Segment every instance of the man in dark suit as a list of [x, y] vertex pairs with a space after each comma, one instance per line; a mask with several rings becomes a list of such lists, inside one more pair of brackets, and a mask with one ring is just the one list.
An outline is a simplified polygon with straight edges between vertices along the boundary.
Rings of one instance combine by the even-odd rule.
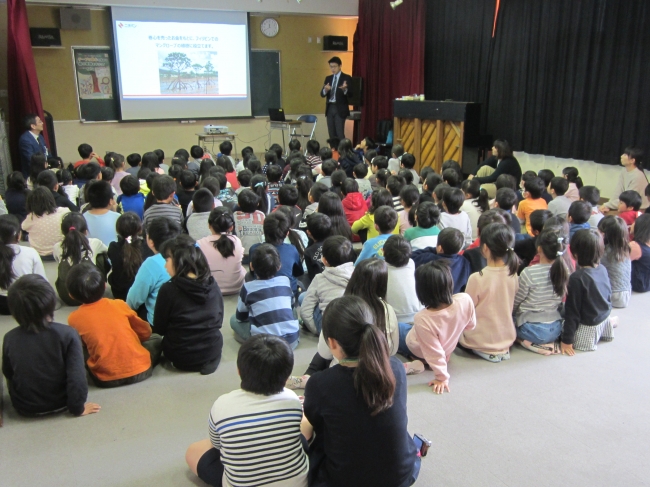
[[50, 155], [44, 138], [42, 134], [44, 126], [43, 122], [38, 115], [30, 114], [25, 117], [24, 124], [27, 131], [23, 133], [19, 140], [19, 148], [21, 163], [21, 169], [26, 179], [30, 173], [31, 156], [37, 153], [43, 154], [46, 158]]
[[342, 63], [340, 57], [334, 57], [328, 61], [332, 75], [326, 77], [323, 88], [321, 91], [321, 97], [326, 98], [326, 115], [329, 135], [330, 139], [335, 137], [341, 140], [345, 138], [344, 129], [346, 118], [350, 115], [348, 97], [352, 95], [351, 89], [352, 81], [352, 77], [346, 74], [342, 73], [341, 68]]

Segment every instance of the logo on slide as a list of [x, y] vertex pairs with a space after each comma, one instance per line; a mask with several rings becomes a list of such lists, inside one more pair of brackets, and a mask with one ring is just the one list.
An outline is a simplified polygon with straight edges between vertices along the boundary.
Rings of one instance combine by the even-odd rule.
[[121, 23], [118, 23], [118, 27], [121, 28], [123, 28], [123, 23], [119, 22]]

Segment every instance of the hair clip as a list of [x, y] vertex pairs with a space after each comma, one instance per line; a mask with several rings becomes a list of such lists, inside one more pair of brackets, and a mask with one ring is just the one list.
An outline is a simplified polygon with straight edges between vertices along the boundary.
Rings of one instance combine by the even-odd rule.
[[508, 246], [507, 251], [514, 252], [514, 248], [509, 247]]
[[557, 257], [559, 257], [563, 255], [565, 253], [562, 251], [558, 251], [557, 253]]
[[196, 248], [200, 248], [200, 247], [197, 241], [196, 243], [195, 241], [194, 245]]
[[69, 229], [69, 231], [76, 230], [76, 227], [72, 226], [70, 226]]
[[259, 187], [265, 187], [265, 182], [261, 181], [257, 183], [256, 183], [254, 187], [256, 188]]
[[557, 243], [561, 243], [559, 244], [563, 243], [564, 239], [564, 237], [558, 237], [557, 242]]
[[132, 236], [129, 236], [125, 238], [125, 241], [129, 244], [133, 243], [132, 242]]

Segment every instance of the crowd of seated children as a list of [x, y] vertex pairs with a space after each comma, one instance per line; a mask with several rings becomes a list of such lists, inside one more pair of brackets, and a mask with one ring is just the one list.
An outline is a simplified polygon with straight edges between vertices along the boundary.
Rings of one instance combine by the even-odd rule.
[[566, 197], [573, 202], [579, 200], [579, 190], [583, 185], [582, 179], [579, 176], [579, 172], [577, 168], [573, 167], [567, 167], [562, 170], [563, 177], [569, 182], [568, 188], [565, 194]]
[[[275, 245], [264, 243], [256, 247], [252, 253], [250, 267], [255, 279], [245, 282], [240, 291], [236, 312], [230, 319], [230, 325], [235, 333], [235, 339], [242, 343], [253, 335], [266, 334], [278, 336], [286, 341], [292, 349], [296, 348], [299, 342], [299, 324], [294, 314], [293, 307], [295, 292], [292, 288], [290, 279], [281, 273], [283, 264], [278, 249], [287, 244]], [[270, 215], [265, 222], [266, 229], [266, 223], [276, 215]], [[288, 231], [286, 223], [283, 227]]]
[[350, 241], [341, 236], [332, 236], [325, 239], [322, 245], [321, 259], [324, 269], [313, 278], [307, 290], [299, 296], [300, 312], [303, 324], [311, 332], [316, 335], [320, 335], [322, 324], [322, 313], [332, 300], [343, 295], [354, 270], [355, 255]]
[[165, 357], [177, 369], [189, 371], [197, 371], [204, 375], [213, 373], [219, 365], [223, 343], [221, 328], [223, 320], [224, 306], [221, 290], [212, 275], [204, 254], [191, 238], [185, 235], [180, 235], [163, 243], [161, 253], [165, 261], [165, 268], [171, 279], [161, 285], [158, 291], [153, 319], [153, 332], [162, 336], [162, 349]]
[[[382, 206], [387, 206], [393, 209], [393, 198], [388, 190], [384, 189], [380, 189], [373, 192], [372, 197], [371, 204], [367, 213], [362, 218], [358, 220], [350, 227], [353, 234], [360, 235], [364, 230], [366, 233], [366, 239], [372, 239], [378, 236], [379, 232], [375, 224], [375, 213], [378, 208]], [[395, 234], [399, 234], [399, 222], [397, 222], [394, 229], [390, 230]], [[324, 199], [321, 196], [321, 201]]]
[[161, 286], [170, 279], [165, 263], [165, 257], [159, 253], [165, 241], [173, 239], [181, 233], [181, 227], [176, 221], [163, 217], [157, 217], [151, 221], [146, 233], [146, 243], [153, 255], [144, 259], [136, 273], [134, 281], [127, 293], [126, 302], [131, 308], [137, 311], [139, 316], [151, 324], [153, 320], [157, 297]]
[[385, 301], [394, 308], [399, 323], [412, 324], [415, 314], [420, 311], [422, 307], [415, 293], [415, 264], [411, 257], [411, 247], [407, 240], [401, 235], [394, 235], [389, 237], [384, 245], [383, 254], [387, 265], [388, 275], [387, 291]]
[[492, 362], [499, 362], [510, 358], [509, 350], [516, 339], [516, 332], [512, 317], [514, 300], [518, 287], [518, 279], [517, 272], [519, 260], [514, 251], [514, 233], [508, 224], [502, 223], [493, 223], [482, 229], [480, 248], [488, 264], [482, 271], [471, 274], [465, 290], [473, 300], [476, 310], [476, 327], [472, 330], [467, 330], [461, 335], [460, 344], [480, 357]]
[[7, 302], [7, 297], [8, 291], [12, 283], [22, 276], [28, 274], [36, 274], [41, 276], [46, 279], [45, 271], [40, 257], [37, 251], [30, 247], [19, 245], [21, 235], [20, 224], [16, 216], [8, 214], [4, 215], [0, 215], [0, 315], [9, 315], [10, 311]]
[[118, 237], [117, 242], [110, 242], [107, 253], [112, 267], [108, 279], [114, 298], [126, 301], [128, 293], [134, 282], [137, 273], [144, 259], [153, 254], [142, 235], [142, 227], [140, 218], [134, 212], [125, 212], [117, 219], [116, 226]]
[[77, 206], [69, 199], [67, 195], [60, 186], [57, 178], [54, 172], [47, 170], [49, 171], [42, 171], [38, 176], [37, 181], [37, 185], [46, 188], [50, 190], [57, 206], [58, 207], [64, 207], [73, 212], [79, 211], [78, 210]]
[[66, 214], [62, 221], [61, 232], [64, 237], [62, 241], [53, 246], [53, 256], [58, 265], [57, 279], [54, 284], [61, 300], [69, 306], [77, 306], [81, 303], [71, 297], [66, 285], [68, 274], [77, 265], [87, 262], [98, 266], [105, 277], [110, 268], [107, 264], [106, 255], [108, 248], [102, 241], [96, 238], [88, 237], [88, 228], [84, 216], [77, 212]]
[[204, 254], [211, 273], [218, 285], [223, 295], [237, 294], [243, 284], [246, 272], [242, 264], [244, 256], [244, 248], [239, 237], [233, 234], [235, 227], [235, 218], [228, 208], [221, 207], [211, 210], [206, 225], [209, 229], [210, 235], [198, 240], [197, 244]]
[[398, 233], [398, 216], [396, 212], [392, 207], [386, 205], [378, 207], [373, 216], [374, 226], [378, 236], [370, 238], [370, 232], [368, 232], [368, 239], [363, 245], [363, 247], [356, 261], [355, 265], [364, 260], [376, 256], [383, 259], [383, 248], [385, 243], [391, 235]]
[[305, 248], [305, 265], [310, 282], [319, 274], [323, 271], [325, 267], [321, 259], [323, 252], [323, 244], [326, 238], [332, 235], [332, 221], [329, 216], [319, 213], [312, 213], [307, 220], [307, 234], [309, 241], [313, 243]]
[[[412, 328], [400, 323], [400, 347], [401, 351], [426, 362], [434, 374], [434, 380], [429, 383], [435, 393], [442, 394], [445, 390], [449, 392], [449, 382], [450, 376], [447, 365], [462, 333], [473, 330], [476, 326], [476, 316], [474, 304], [471, 297], [464, 293], [453, 294], [454, 282], [448, 262], [443, 259], [429, 262], [417, 268], [415, 275], [415, 286], [417, 297], [425, 308], [415, 315]], [[452, 231], [459, 232], [455, 229], [445, 229]]]
[[63, 218], [70, 210], [64, 207], [57, 207], [53, 196], [50, 190], [44, 187], [37, 187], [27, 195], [26, 204], [27, 215], [22, 224], [22, 230], [29, 233], [29, 244], [38, 252], [41, 257], [51, 257], [53, 252], [53, 246], [64, 238], [61, 232], [61, 223]]
[[415, 251], [410, 255], [417, 268], [429, 262], [441, 260], [445, 260], [450, 269], [453, 280], [453, 294], [464, 292], [466, 284], [470, 274], [470, 261], [461, 254], [464, 244], [464, 237], [460, 231], [454, 228], [446, 228], [439, 233], [436, 247], [428, 247], [424, 249]]
[[629, 232], [626, 222], [618, 216], [608, 215], [600, 220], [598, 224], [598, 230], [602, 233], [604, 244], [604, 252], [600, 262], [607, 270], [612, 292], [611, 299], [612, 307], [619, 308], [626, 308], [631, 296], [632, 287], [631, 280], [631, 266]]
[[440, 211], [438, 206], [434, 203], [428, 201], [422, 202], [411, 210], [413, 214], [413, 226], [405, 231], [404, 236], [411, 246], [413, 250], [420, 250], [429, 247], [436, 247], [438, 236], [440, 232], [438, 225], [440, 218]]
[[91, 378], [98, 387], [108, 388], [137, 383], [151, 377], [153, 369], [160, 359], [161, 353], [161, 337], [152, 333], [149, 323], [143, 320], [122, 300], [104, 298], [106, 283], [103, 273], [95, 266], [89, 263], [81, 263], [70, 270], [65, 283], [71, 298], [82, 305], [68, 316], [68, 324], [77, 331], [83, 342], [87, 368]]
[[23, 416], [35, 417], [67, 410], [75, 416], [82, 416], [98, 412], [100, 408], [99, 404], [87, 402], [88, 387], [81, 339], [74, 328], [53, 321], [57, 299], [53, 288], [43, 276], [36, 274], [26, 274], [17, 279], [9, 288], [7, 302], [13, 318], [20, 325], [6, 333], [3, 341], [2, 370], [7, 382], [9, 395], [15, 410]]

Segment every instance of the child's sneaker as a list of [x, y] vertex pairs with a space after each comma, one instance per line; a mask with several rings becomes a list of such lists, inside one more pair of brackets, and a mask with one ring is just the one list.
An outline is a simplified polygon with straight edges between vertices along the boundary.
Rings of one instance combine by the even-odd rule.
[[422, 373], [425, 369], [424, 365], [421, 361], [417, 360], [416, 361], [408, 362], [404, 363], [405, 371], [406, 371], [406, 375], [414, 375]]
[[292, 390], [304, 389], [309, 378], [309, 376], [305, 375], [300, 377], [298, 376], [290, 376], [286, 382], [285, 387]]

